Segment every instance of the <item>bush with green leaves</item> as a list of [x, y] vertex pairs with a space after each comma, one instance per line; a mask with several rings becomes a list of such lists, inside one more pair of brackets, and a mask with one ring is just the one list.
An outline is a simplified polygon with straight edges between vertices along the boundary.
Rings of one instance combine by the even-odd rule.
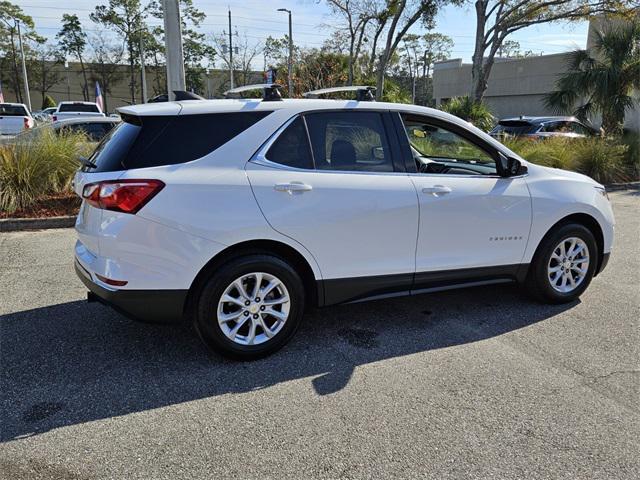
[[486, 132], [490, 131], [495, 125], [496, 119], [487, 105], [481, 102], [477, 102], [467, 95], [463, 97], [454, 97], [442, 105], [440, 109], [471, 123], [478, 128]]
[[38, 134], [17, 139], [15, 143], [0, 146], [0, 210], [10, 212], [25, 209], [33, 205], [40, 197], [69, 190], [73, 176], [79, 165], [77, 157], [90, 154], [95, 145], [88, 142], [85, 135], [77, 132], [64, 131], [57, 133], [49, 128], [43, 128]]
[[507, 138], [502, 141], [506, 146], [527, 160], [540, 165], [576, 171], [589, 176], [600, 183], [610, 183], [621, 182], [638, 179], [638, 174], [633, 172], [628, 166], [625, 160], [628, 154], [628, 146], [620, 141], [593, 137], [580, 139], [560, 137], [535, 140], [524, 138]]

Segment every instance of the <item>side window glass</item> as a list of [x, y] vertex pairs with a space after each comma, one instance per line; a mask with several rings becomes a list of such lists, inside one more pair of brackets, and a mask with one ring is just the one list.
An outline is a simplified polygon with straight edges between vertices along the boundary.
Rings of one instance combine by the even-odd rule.
[[497, 171], [495, 161], [490, 154], [462, 136], [450, 130], [429, 123], [428, 119], [419, 117], [403, 116], [404, 125], [414, 156], [418, 172], [423, 173], [459, 174], [472, 175], [495, 175]]
[[266, 158], [271, 161], [279, 164], [291, 167], [307, 169], [313, 169], [313, 162], [303, 119], [298, 116], [280, 135], [271, 146], [266, 154]]
[[326, 170], [385, 172], [392, 172], [394, 169], [381, 115], [377, 112], [328, 112], [309, 114], [305, 116], [309, 130], [316, 169]]
[[544, 125], [541, 131], [546, 132], [552, 133], [555, 132], [559, 132], [561, 131], [563, 122], [551, 122], [544, 124]]

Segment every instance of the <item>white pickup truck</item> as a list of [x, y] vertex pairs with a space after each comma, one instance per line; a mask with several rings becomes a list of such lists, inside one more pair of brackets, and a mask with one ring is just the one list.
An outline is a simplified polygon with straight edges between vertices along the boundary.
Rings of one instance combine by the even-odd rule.
[[16, 103], [0, 103], [0, 135], [15, 135], [25, 130], [33, 127], [35, 123], [28, 109], [24, 104]]
[[97, 104], [93, 102], [75, 101], [66, 101], [59, 103], [57, 110], [53, 114], [53, 121], [62, 120], [82, 116], [105, 117], [105, 115]]

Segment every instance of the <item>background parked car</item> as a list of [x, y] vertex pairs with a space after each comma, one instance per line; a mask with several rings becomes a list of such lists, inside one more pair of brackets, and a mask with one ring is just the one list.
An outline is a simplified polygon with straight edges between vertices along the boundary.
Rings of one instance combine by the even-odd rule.
[[489, 134], [494, 137], [507, 136], [522, 136], [534, 138], [540, 138], [555, 137], [559, 136], [572, 138], [581, 138], [598, 135], [598, 131], [580, 122], [575, 117], [565, 116], [539, 117], [529, 117], [521, 116], [514, 118], [508, 118], [500, 120], [495, 128]]
[[44, 124], [37, 127], [16, 137], [20, 141], [24, 140], [29, 141], [36, 138], [46, 129], [52, 129], [57, 132], [66, 129], [76, 132], [81, 132], [87, 135], [90, 141], [95, 142], [99, 142], [121, 121], [117, 118], [93, 117], [78, 117], [76, 118], [66, 119]]
[[35, 122], [28, 109], [24, 104], [16, 103], [0, 103], [0, 135], [15, 135], [27, 129], [33, 128]]
[[32, 112], [33, 116], [36, 121], [36, 122], [41, 123], [52, 121], [52, 118], [54, 113], [57, 109], [57, 107], [51, 107], [35, 112]]
[[105, 117], [105, 115], [95, 102], [73, 101], [66, 101], [60, 103], [53, 115], [53, 119], [54, 121], [81, 116], [88, 117], [86, 116]]

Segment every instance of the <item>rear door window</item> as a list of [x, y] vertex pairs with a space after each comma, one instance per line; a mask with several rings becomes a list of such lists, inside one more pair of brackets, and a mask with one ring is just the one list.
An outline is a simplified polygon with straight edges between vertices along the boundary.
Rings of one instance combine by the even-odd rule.
[[132, 117], [123, 116], [123, 122], [106, 136], [97, 149], [91, 160], [99, 167], [88, 171], [97, 172], [133, 169], [185, 163], [202, 157], [214, 151], [268, 115], [270, 111], [242, 112], [173, 116], [154, 116]]
[[305, 115], [310, 137], [316, 169], [324, 170], [387, 172], [394, 171], [390, 150], [382, 118], [382, 114], [378, 112], [330, 112], [314, 113]]
[[312, 157], [306, 129], [302, 117], [298, 117], [284, 130], [268, 150], [266, 158], [270, 161], [283, 165], [296, 168], [313, 169], [313, 161]]

